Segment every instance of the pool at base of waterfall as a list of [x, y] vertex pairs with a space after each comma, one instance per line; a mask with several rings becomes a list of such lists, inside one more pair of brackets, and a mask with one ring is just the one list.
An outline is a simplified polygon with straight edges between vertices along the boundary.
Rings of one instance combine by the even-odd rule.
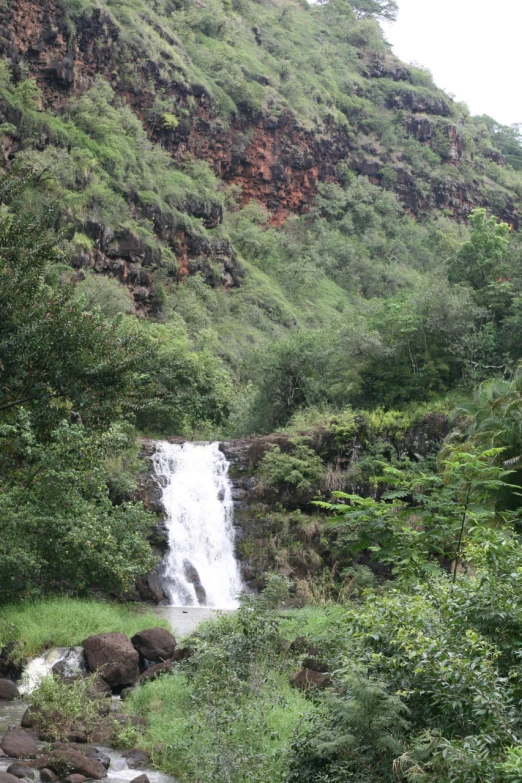
[[219, 616], [219, 614], [230, 614], [236, 610], [231, 608], [220, 609], [211, 607], [193, 606], [177, 606], [167, 605], [153, 608], [154, 614], [169, 621], [173, 632], [176, 638], [187, 636], [194, 632], [201, 623]]

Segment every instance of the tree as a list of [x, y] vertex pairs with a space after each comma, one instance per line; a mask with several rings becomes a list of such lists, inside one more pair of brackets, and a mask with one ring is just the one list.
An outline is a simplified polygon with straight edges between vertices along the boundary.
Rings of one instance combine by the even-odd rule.
[[50, 433], [59, 420], [73, 411], [86, 424], [102, 428], [136, 402], [140, 386], [138, 371], [145, 347], [139, 337], [138, 324], [121, 329], [119, 318], [106, 320], [98, 309], [85, 310], [83, 299], [74, 302], [72, 287], [59, 282], [54, 286], [49, 282], [48, 274], [53, 265], [61, 261], [60, 244], [63, 234], [56, 230], [58, 216], [56, 204], [49, 206], [42, 215], [20, 207], [16, 200], [27, 183], [9, 176], [0, 181], [0, 202], [12, 202], [12, 208], [2, 207], [0, 214], [0, 390], [0, 417], [21, 406], [32, 408], [34, 425]]
[[0, 554], [0, 603], [50, 593], [85, 594], [89, 588], [120, 592], [132, 588], [136, 576], [147, 572], [155, 562], [145, 537], [154, 522], [154, 516], [145, 511], [141, 503], [125, 503], [115, 506], [111, 503], [108, 490], [106, 460], [120, 453], [127, 445], [126, 435], [116, 426], [103, 434], [89, 434], [82, 425], [62, 422], [43, 443], [36, 439], [30, 416], [23, 408], [16, 412], [16, 420], [0, 428], [0, 438], [8, 452], [3, 454], [0, 475], [0, 512], [2, 535]]
[[[353, 557], [365, 550], [372, 552], [375, 559], [392, 567], [393, 573], [402, 580], [417, 579], [431, 569], [430, 564], [444, 558], [452, 563], [451, 572], [454, 585], [460, 565], [466, 561], [467, 542], [479, 540], [488, 527], [497, 520], [496, 501], [498, 493], [504, 490], [512, 470], [496, 463], [502, 448], [492, 448], [482, 451], [457, 446], [446, 449], [440, 462], [440, 475], [428, 474], [421, 471], [400, 470], [381, 462], [382, 474], [372, 480], [372, 484], [387, 488], [378, 499], [339, 492], [332, 493], [341, 503], [315, 502], [321, 507], [334, 513], [330, 524], [338, 533], [337, 547], [345, 557]], [[512, 516], [505, 514], [505, 521], [509, 521]]]
[[509, 270], [506, 261], [509, 242], [510, 229], [507, 223], [498, 223], [497, 218], [493, 216], [488, 216], [486, 209], [474, 209], [470, 216], [471, 232], [470, 239], [462, 244], [457, 253], [449, 262], [449, 278], [451, 283], [465, 283], [469, 285], [476, 291], [482, 291], [487, 286], [500, 281], [508, 274]]
[[350, 4], [358, 17], [371, 16], [388, 21], [396, 21], [398, 10], [398, 4], [396, 0], [350, 0]]

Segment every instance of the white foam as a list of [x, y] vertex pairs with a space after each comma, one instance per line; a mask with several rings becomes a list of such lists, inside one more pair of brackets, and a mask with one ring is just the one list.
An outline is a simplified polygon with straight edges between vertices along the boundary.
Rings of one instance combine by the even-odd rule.
[[160, 442], [153, 458], [154, 469], [162, 488], [162, 501], [165, 509], [169, 534], [169, 550], [163, 565], [164, 588], [172, 604], [179, 606], [206, 606], [232, 609], [238, 605], [237, 596], [241, 589], [241, 578], [234, 552], [234, 542], [232, 489], [228, 474], [228, 462], [216, 443], [186, 443], [182, 445]]

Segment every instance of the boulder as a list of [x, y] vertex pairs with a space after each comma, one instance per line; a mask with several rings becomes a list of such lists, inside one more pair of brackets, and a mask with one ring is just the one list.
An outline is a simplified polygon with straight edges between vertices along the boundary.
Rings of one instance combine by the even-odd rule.
[[112, 694], [111, 686], [100, 677], [98, 676], [91, 679], [88, 688], [88, 695], [94, 698], [99, 697], [101, 698], [106, 697], [110, 697]]
[[68, 733], [67, 738], [71, 743], [83, 743], [81, 744], [87, 743], [88, 739], [84, 729], [79, 727], [75, 729]]
[[128, 637], [120, 633], [105, 633], [89, 637], [83, 641], [83, 645], [88, 666], [90, 671], [94, 672], [98, 671], [103, 680], [113, 688], [121, 686], [132, 685], [137, 681], [139, 674], [139, 654], [132, 644]]
[[130, 686], [122, 689], [120, 693], [120, 699], [124, 701], [125, 700], [137, 689], [134, 687]]
[[150, 783], [148, 776], [146, 774], [142, 774], [132, 779], [131, 783]]
[[328, 687], [331, 683], [329, 675], [317, 672], [313, 670], [305, 668], [295, 673], [289, 680], [291, 685], [296, 688], [303, 691], [309, 691], [315, 689], [322, 689]]
[[93, 780], [99, 780], [107, 777], [107, 771], [101, 762], [82, 754], [75, 750], [69, 749], [55, 749], [49, 754], [48, 767], [60, 775], [62, 775], [65, 768], [70, 773], [77, 773]]
[[87, 779], [86, 777], [82, 775], [77, 773], [73, 773], [64, 778], [64, 783], [84, 783]]
[[110, 758], [108, 754], [91, 745], [84, 745], [72, 742], [68, 743], [63, 743], [57, 742], [53, 744], [53, 750], [73, 750], [78, 752], [89, 758], [97, 760], [107, 769], [110, 767]]
[[148, 668], [140, 677], [140, 683], [152, 682], [153, 681], [163, 674], [169, 673], [172, 669], [173, 663], [168, 661], [163, 663], [158, 663]]
[[143, 578], [137, 578], [136, 583], [137, 588], [142, 600], [145, 601], [149, 601], [158, 604], [167, 598], [164, 592], [159, 575], [157, 570], [153, 569], [146, 574]]
[[150, 754], [145, 751], [138, 749], [134, 749], [124, 754], [128, 767], [132, 769], [145, 769], [151, 765], [151, 758]]
[[48, 768], [44, 767], [44, 768], [40, 770], [40, 778], [43, 783], [56, 783], [57, 779], [57, 776], [54, 771]]
[[19, 778], [11, 774], [6, 772], [0, 771], [0, 783], [19, 783]]
[[16, 759], [23, 758], [35, 758], [38, 754], [38, 748], [35, 740], [24, 730], [15, 728], [8, 731], [3, 737], [0, 743], [0, 747], [8, 757]]
[[149, 628], [134, 635], [131, 639], [132, 644], [140, 654], [144, 658], [150, 661], [159, 662], [165, 661], [172, 658], [176, 645], [176, 641], [172, 634], [162, 628]]
[[32, 768], [28, 765], [21, 762], [14, 762], [7, 768], [6, 772], [20, 779], [27, 778], [34, 779], [34, 772]]
[[0, 701], [10, 701], [14, 699], [19, 697], [20, 693], [15, 683], [11, 680], [2, 678], [0, 681]]
[[31, 705], [26, 710], [23, 715], [21, 719], [21, 727], [30, 729], [35, 727], [37, 721], [38, 709]]
[[37, 770], [41, 771], [48, 767], [48, 762], [49, 758], [47, 754], [43, 754], [37, 757], [34, 761], [31, 762], [31, 766]]

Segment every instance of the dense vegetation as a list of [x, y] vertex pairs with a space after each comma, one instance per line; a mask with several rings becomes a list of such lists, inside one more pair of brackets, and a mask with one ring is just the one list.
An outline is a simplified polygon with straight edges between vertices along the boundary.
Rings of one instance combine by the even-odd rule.
[[[139, 0], [127, 4], [63, 0], [71, 36], [99, 9], [117, 32], [115, 71], [63, 105], [51, 106], [26, 70], [3, 65], [0, 77], [1, 142], [20, 172], [36, 174], [21, 203], [37, 212], [54, 197], [59, 203], [56, 225], [67, 226], [63, 260], [79, 270], [69, 275], [88, 308], [99, 306], [104, 316], [137, 311], [153, 317], [138, 329], [153, 348], [153, 366], [140, 368], [155, 374], [159, 397], [134, 415], [141, 430], [182, 434], [243, 433], [283, 428], [296, 410], [319, 404], [333, 408], [404, 405], [502, 372], [520, 357], [520, 287], [518, 234], [502, 229], [497, 242], [488, 239], [496, 230], [482, 212], [474, 218], [472, 246], [459, 250], [469, 238], [468, 225], [452, 221], [456, 206], [437, 208], [428, 193], [465, 191], [465, 198], [489, 205], [490, 215], [511, 215], [522, 191], [517, 157], [520, 146], [516, 132], [487, 118], [470, 118], [465, 106], [453, 102], [433, 84], [430, 75], [393, 59], [374, 16], [394, 16], [394, 2], [325, 3], [319, 6], [208, 2], [204, 8], [159, 2], [153, 8]], [[238, 157], [250, 143], [256, 118], [291, 114], [301, 126], [325, 134], [333, 121], [350, 144], [344, 159], [334, 166], [336, 184], [322, 185], [315, 205], [302, 217], [290, 217], [282, 227], [272, 226], [270, 214], [254, 201], [245, 206], [238, 185], [224, 186], [204, 161], [168, 155], [190, 135], [202, 91], [212, 107], [208, 134], [233, 125]], [[133, 111], [130, 85], [145, 91], [144, 78], [136, 63], [144, 51], [156, 76], [146, 84], [148, 106], [139, 119]], [[402, 201], [398, 167], [412, 175], [413, 189], [423, 204], [422, 221], [414, 219]], [[409, 104], [416, 106], [413, 117], [432, 124], [430, 141], [419, 141], [407, 126]], [[239, 286], [223, 287], [221, 253], [236, 259]], [[180, 277], [180, 233], [190, 242], [192, 275]], [[376, 176], [357, 175], [360, 155], [380, 165]], [[453, 160], [450, 129], [454, 129], [465, 150]], [[134, 270], [121, 286], [124, 254]], [[465, 271], [476, 260], [481, 266], [480, 281]], [[384, 75], [371, 77], [376, 62]]]
[[[255, 515], [265, 537], [243, 537], [239, 551], [255, 565], [292, 574], [293, 582], [271, 576], [261, 596], [246, 596], [238, 613], [208, 625], [190, 643], [193, 655], [169, 674], [134, 691], [127, 708], [149, 722], [118, 737], [121, 745], [143, 744], [177, 780], [207, 783], [383, 783], [399, 780], [427, 783], [515, 783], [522, 780], [520, 697], [522, 421], [522, 281], [517, 211], [522, 197], [521, 134], [486, 117], [474, 118], [435, 86], [428, 72], [395, 61], [375, 19], [395, 16], [395, 0], [261, 3], [245, 0], [166, 1], [61, 0], [70, 39], [100, 18], [99, 36], [111, 35], [111, 63], [81, 90], [52, 103], [49, 84], [35, 79], [28, 64], [0, 61], [0, 151], [6, 164], [0, 186], [0, 648], [8, 646], [17, 662], [51, 644], [73, 644], [96, 631], [133, 631], [157, 621], [119, 606], [78, 599], [88, 595], [120, 597], [155, 563], [147, 539], [157, 518], [137, 500], [140, 434], [212, 438], [287, 430], [288, 438], [269, 447], [257, 468], [261, 501]], [[208, 135], [231, 132], [234, 157], [241, 161], [258, 129], [287, 117], [290, 127], [319, 138], [326, 158], [337, 142], [346, 145], [306, 209], [281, 217], [216, 174], [188, 145], [199, 111], [208, 119]], [[64, 712], [60, 730], [66, 733], [68, 709], [90, 715], [88, 686], [49, 682], [35, 698]], [[329, 675], [326, 689], [302, 693], [290, 685], [288, 677], [309, 660]], [[418, 450], [414, 433], [426, 436], [430, 417], [441, 415], [451, 432]], [[302, 171], [313, 167], [303, 151]]]

